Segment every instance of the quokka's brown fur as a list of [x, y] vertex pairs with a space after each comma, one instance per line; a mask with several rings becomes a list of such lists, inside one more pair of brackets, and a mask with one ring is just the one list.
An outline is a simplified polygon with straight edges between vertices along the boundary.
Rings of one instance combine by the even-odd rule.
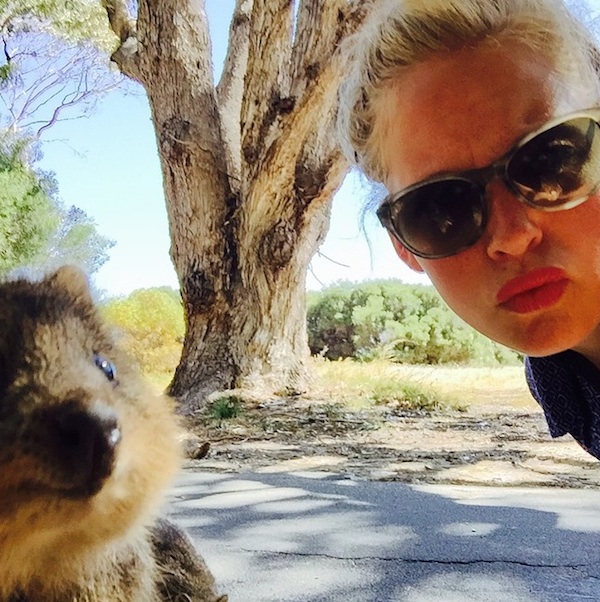
[[0, 284], [0, 602], [226, 602], [226, 596], [218, 597], [212, 576], [184, 533], [156, 514], [180, 461], [180, 433], [170, 399], [152, 392], [113, 343], [92, 302], [83, 273], [65, 266], [39, 283], [20, 280]]

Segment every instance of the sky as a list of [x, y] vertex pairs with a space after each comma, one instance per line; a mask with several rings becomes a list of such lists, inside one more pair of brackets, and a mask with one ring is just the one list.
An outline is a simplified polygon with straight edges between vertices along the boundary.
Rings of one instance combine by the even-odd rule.
[[[162, 286], [178, 287], [177, 277], [169, 255], [169, 237], [160, 166], [150, 111], [142, 87], [137, 87], [133, 93], [113, 92], [102, 99], [93, 113], [86, 117], [62, 122], [53, 127], [43, 139], [41, 168], [54, 172], [58, 183], [60, 197], [64, 204], [78, 206], [95, 220], [98, 232], [116, 242], [109, 252], [109, 260], [93, 277], [95, 287], [109, 296], [127, 295], [135, 289]], [[333, 200], [331, 223], [329, 234], [311, 264], [307, 277], [307, 288], [314, 290], [340, 280], [359, 281], [374, 278], [397, 278], [407, 282], [427, 283], [427, 279], [404, 266], [397, 257], [387, 236], [371, 214], [365, 222], [368, 240], [361, 230], [361, 210], [368, 193], [356, 174], [351, 174]], [[233, 0], [206, 0], [213, 45], [213, 60], [218, 74], [226, 52], [229, 21], [234, 4]]]

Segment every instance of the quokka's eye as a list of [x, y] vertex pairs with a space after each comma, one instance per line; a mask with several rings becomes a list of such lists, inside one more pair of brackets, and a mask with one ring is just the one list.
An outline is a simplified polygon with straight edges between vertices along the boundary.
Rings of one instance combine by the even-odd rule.
[[116, 368], [113, 363], [106, 359], [102, 356], [94, 352], [93, 358], [95, 365], [101, 370], [102, 370], [109, 381], [115, 381], [117, 374]]

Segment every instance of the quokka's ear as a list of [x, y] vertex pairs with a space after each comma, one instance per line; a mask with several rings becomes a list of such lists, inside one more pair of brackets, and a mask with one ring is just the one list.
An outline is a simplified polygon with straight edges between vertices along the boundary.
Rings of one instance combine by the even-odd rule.
[[59, 268], [51, 275], [46, 278], [46, 282], [51, 286], [57, 289], [63, 290], [73, 297], [91, 303], [92, 301], [87, 278], [84, 272], [78, 267], [70, 265], [66, 265]]

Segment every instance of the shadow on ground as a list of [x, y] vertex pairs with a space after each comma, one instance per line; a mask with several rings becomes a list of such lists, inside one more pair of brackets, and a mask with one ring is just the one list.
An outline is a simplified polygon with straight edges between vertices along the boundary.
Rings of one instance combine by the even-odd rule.
[[548, 602], [600, 600], [600, 492], [590, 490], [463, 487], [354, 480], [330, 473], [244, 474], [222, 474], [187, 471], [174, 489], [170, 510], [175, 519], [188, 529], [217, 577], [221, 590], [229, 593], [231, 602]]

